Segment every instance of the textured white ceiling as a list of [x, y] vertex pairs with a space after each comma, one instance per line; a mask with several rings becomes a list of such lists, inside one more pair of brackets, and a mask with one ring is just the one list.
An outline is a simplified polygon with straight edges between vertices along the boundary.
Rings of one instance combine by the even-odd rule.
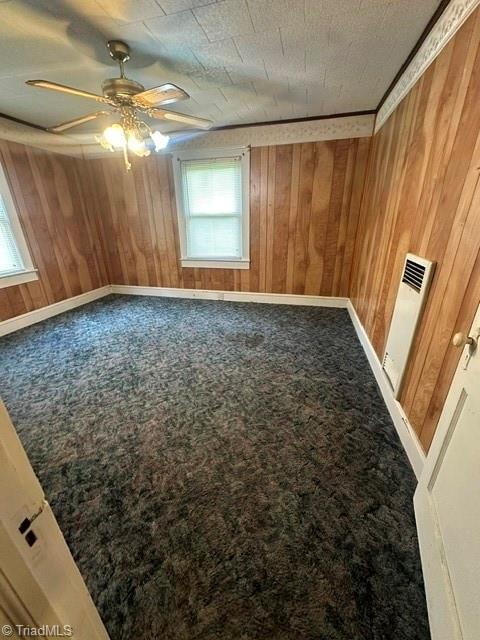
[[[437, 0], [0, 0], [0, 112], [46, 126], [96, 110], [98, 105], [85, 99], [58, 94], [25, 86], [25, 80], [32, 78], [47, 79], [99, 93], [102, 79], [117, 76], [117, 68], [108, 56], [104, 41], [113, 38], [125, 39], [132, 47], [132, 58], [127, 67], [127, 75], [148, 87], [168, 81], [179, 84], [192, 98], [175, 106], [178, 110], [209, 118], [217, 125], [277, 120], [371, 109], [375, 107], [439, 4]], [[89, 131], [87, 125], [77, 131]]]

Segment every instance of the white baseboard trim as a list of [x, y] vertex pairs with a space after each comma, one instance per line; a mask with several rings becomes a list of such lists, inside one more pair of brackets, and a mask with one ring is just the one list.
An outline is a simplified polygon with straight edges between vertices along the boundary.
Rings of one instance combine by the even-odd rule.
[[134, 295], [185, 298], [192, 298], [212, 300], [277, 304], [347, 308], [348, 298], [323, 296], [307, 295], [247, 292], [170, 288], [147, 286], [112, 285], [112, 293]]
[[349, 299], [347, 308], [358, 337], [365, 353], [397, 432], [412, 467], [418, 480], [422, 471], [425, 461], [425, 454], [414, 430], [400, 404], [396, 399], [390, 386], [383, 372], [380, 361], [372, 345], [351, 301]]
[[41, 308], [0, 322], [0, 336], [6, 335], [23, 328], [37, 323], [49, 318], [103, 297], [111, 293], [111, 286], [107, 285], [90, 291]]

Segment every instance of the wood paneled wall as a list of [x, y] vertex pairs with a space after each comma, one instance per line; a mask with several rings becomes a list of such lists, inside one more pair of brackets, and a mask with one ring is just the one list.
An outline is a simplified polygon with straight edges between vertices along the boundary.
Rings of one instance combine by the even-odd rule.
[[0, 289], [0, 320], [7, 319], [88, 291], [107, 284], [107, 275], [102, 253], [97, 238], [96, 220], [92, 216], [92, 211], [87, 205], [88, 199], [83, 187], [83, 177], [86, 161], [47, 152], [0, 140], [0, 158], [6, 174], [31, 253], [34, 265], [38, 268], [39, 280], [21, 285]]
[[89, 187], [95, 194], [110, 279], [113, 284], [120, 284], [341, 296], [348, 295], [351, 266], [370, 139], [364, 138], [255, 148], [251, 152], [250, 243], [251, 268], [247, 270], [181, 268], [174, 188], [170, 157], [164, 156], [137, 161], [129, 174], [125, 173], [121, 160], [114, 158], [89, 161]]
[[409, 251], [437, 262], [433, 284], [409, 362], [405, 383], [400, 400], [425, 449], [429, 448], [460, 354], [450, 343], [455, 331], [468, 331], [480, 299], [480, 107], [480, 11], [476, 10], [425, 73], [380, 131], [374, 137], [367, 175], [352, 273], [351, 298], [380, 359], [383, 355], [405, 253]]

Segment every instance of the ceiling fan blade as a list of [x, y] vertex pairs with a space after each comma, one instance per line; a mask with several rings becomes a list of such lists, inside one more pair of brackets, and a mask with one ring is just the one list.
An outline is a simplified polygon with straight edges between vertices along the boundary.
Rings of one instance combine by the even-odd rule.
[[165, 104], [170, 104], [190, 97], [182, 88], [170, 83], [167, 83], [162, 85], [149, 89], [137, 94], [133, 98], [134, 102], [140, 106], [153, 107]]
[[27, 80], [26, 84], [33, 86], [57, 91], [86, 98], [92, 99], [98, 102], [108, 104], [115, 104], [110, 99], [100, 95], [78, 89], [64, 85], [44, 80]]
[[206, 119], [172, 111], [161, 109], [149, 109], [148, 114], [153, 118], [186, 124], [196, 128], [208, 129], [213, 125], [212, 121]]
[[99, 111], [94, 113], [88, 114], [84, 116], [70, 120], [54, 126], [47, 128], [47, 131], [54, 133], [59, 133], [63, 131], [95, 119], [99, 117], [104, 116], [110, 115], [114, 112], [106, 111]]

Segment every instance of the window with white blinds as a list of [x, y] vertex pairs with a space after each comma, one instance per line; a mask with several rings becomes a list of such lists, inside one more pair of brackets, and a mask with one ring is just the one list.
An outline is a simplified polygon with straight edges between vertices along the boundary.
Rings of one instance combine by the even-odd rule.
[[0, 288], [23, 283], [38, 279], [37, 273], [33, 267], [28, 248], [18, 218], [13, 199], [10, 192], [3, 168], [0, 163]]
[[23, 260], [16, 242], [15, 236], [10, 221], [7, 211], [4, 199], [0, 192], [0, 276], [9, 275], [16, 272], [24, 270]]
[[247, 151], [233, 153], [224, 151], [220, 152], [198, 153], [193, 157], [183, 156], [174, 157], [177, 197], [183, 266], [229, 267], [234, 262], [233, 268], [248, 268], [248, 166], [245, 158]]

